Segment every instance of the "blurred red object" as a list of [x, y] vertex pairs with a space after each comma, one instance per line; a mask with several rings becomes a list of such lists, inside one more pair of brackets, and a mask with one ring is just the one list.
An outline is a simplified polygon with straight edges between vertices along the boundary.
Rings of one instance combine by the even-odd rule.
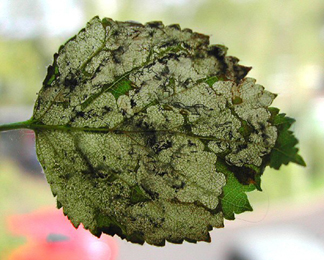
[[29, 214], [9, 216], [8, 221], [9, 230], [15, 235], [25, 236], [27, 239], [27, 243], [16, 249], [9, 255], [9, 260], [96, 260], [115, 260], [117, 256], [117, 242], [111, 237], [105, 234], [99, 238], [95, 237], [81, 226], [76, 230], [67, 218], [63, 215], [62, 210], [52, 209], [43, 209]]

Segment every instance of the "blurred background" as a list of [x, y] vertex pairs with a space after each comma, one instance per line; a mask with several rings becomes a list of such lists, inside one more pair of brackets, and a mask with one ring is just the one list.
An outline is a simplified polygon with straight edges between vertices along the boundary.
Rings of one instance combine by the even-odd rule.
[[[324, 71], [324, 0], [198, 0], [11, 0], [0, 0], [0, 123], [23, 121], [31, 117], [36, 94], [40, 89], [46, 74], [46, 67], [51, 64], [53, 55], [64, 42], [75, 34], [94, 16], [110, 17], [116, 20], [133, 20], [143, 23], [154, 20], [160, 20], [167, 24], [179, 23], [182, 28], [190, 28], [195, 31], [209, 35], [211, 43], [225, 44], [229, 49], [229, 54], [240, 58], [242, 65], [254, 67], [248, 75], [257, 79], [268, 90], [279, 94], [273, 105], [297, 120], [292, 129], [299, 140], [301, 153], [307, 164], [306, 169], [295, 165], [283, 166], [278, 172], [267, 168], [262, 179], [263, 192], [254, 191], [248, 195], [255, 211], [238, 215], [235, 221], [226, 221], [224, 229], [211, 231], [212, 242], [178, 245], [168, 244], [163, 248], [135, 245], [114, 238], [118, 247], [118, 260], [185, 259], [255, 260], [272, 259], [324, 259]], [[15, 235], [7, 224], [13, 215], [26, 215], [45, 207], [56, 207], [55, 201], [36, 158], [33, 131], [12, 131], [0, 133], [0, 259], [14, 259], [11, 253], [26, 243], [26, 238]]]

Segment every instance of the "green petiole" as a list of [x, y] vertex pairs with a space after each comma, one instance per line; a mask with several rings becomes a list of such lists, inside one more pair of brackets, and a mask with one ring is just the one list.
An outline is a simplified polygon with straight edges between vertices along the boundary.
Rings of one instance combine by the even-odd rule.
[[1, 125], [0, 126], [0, 132], [5, 131], [11, 130], [24, 129], [32, 129], [32, 124], [33, 120], [31, 119], [25, 121], [12, 123]]

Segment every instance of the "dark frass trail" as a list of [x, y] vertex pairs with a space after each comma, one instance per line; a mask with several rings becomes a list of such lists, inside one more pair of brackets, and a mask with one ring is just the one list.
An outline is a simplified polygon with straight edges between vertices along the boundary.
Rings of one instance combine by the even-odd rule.
[[160, 22], [152, 22], [144, 25], [132, 22], [121, 22], [95, 17], [75, 36], [59, 49], [45, 79], [34, 108], [33, 118], [25, 122], [1, 126], [0, 130], [27, 128], [35, 131], [37, 154], [58, 204], [76, 227], [81, 223], [95, 235], [99, 237], [102, 232], [112, 235], [116, 234], [132, 242], [163, 246], [166, 241], [175, 243], [203, 241], [210, 241], [209, 231], [214, 227], [223, 227], [223, 218], [234, 219], [234, 215], [252, 209], [245, 192], [261, 189], [260, 178], [266, 166], [279, 169], [282, 164], [294, 163], [305, 165], [296, 148], [297, 140], [289, 129], [294, 120], [279, 113], [279, 109], [270, 107], [276, 95], [267, 91], [253, 79], [245, 77], [250, 68], [239, 65], [236, 57], [226, 56], [227, 47], [220, 45], [209, 45], [209, 37], [175, 25], [165, 26]]

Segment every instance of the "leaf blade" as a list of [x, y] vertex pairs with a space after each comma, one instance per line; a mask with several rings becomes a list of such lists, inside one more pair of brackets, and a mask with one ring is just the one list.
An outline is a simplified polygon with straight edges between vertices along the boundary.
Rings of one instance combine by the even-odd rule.
[[[37, 153], [58, 204], [76, 227], [81, 223], [95, 235], [99, 236], [103, 232], [112, 235], [116, 234], [134, 243], [146, 243], [162, 246], [168, 241], [175, 243], [203, 241], [210, 241], [209, 231], [214, 227], [223, 227], [223, 218], [234, 219], [235, 215], [252, 209], [245, 193], [256, 188], [260, 190], [260, 177], [277, 140], [285, 139], [286, 130], [277, 138], [276, 128], [284, 127], [293, 121], [275, 116], [278, 110], [268, 108], [276, 95], [265, 90], [251, 78], [244, 78], [250, 68], [238, 65], [238, 59], [226, 56], [226, 46], [209, 45], [209, 37], [177, 26], [165, 26], [158, 21], [144, 25], [131, 22], [117, 22], [107, 18], [102, 20], [95, 17], [75, 36], [59, 49], [49, 70], [35, 105], [31, 128], [35, 129]], [[280, 147], [289, 147], [296, 144], [291, 138]]]
[[270, 155], [270, 167], [278, 170], [283, 164], [286, 165], [290, 162], [293, 162], [297, 164], [302, 166], [306, 166], [306, 164], [302, 157], [298, 153], [299, 149], [295, 147], [298, 143], [297, 139], [294, 135], [292, 131], [289, 130], [292, 125], [295, 121], [295, 120], [289, 117], [282, 113], [275, 116], [273, 124], [277, 127], [278, 131], [278, 136], [275, 147]]

